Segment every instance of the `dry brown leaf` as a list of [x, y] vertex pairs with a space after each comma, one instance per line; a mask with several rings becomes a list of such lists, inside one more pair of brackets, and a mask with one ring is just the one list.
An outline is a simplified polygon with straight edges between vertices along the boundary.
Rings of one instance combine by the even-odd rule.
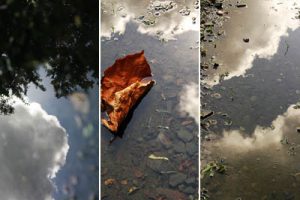
[[153, 86], [154, 82], [152, 79], [151, 70], [149, 65], [144, 55], [144, 50], [139, 53], [133, 54], [120, 59], [117, 59], [115, 63], [104, 71], [104, 75], [101, 81], [101, 106], [102, 112], [107, 112], [109, 119], [101, 119], [103, 125], [113, 132], [117, 132], [120, 126], [130, 111], [149, 89]]

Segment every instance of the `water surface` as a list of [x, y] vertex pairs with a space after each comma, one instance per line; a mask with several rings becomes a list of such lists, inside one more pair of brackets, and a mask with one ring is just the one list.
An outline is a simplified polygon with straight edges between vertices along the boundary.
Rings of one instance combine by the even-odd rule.
[[[201, 187], [207, 189], [211, 199], [299, 199], [299, 181], [298, 177], [299, 165], [298, 153], [299, 143], [299, 135], [297, 131], [299, 125], [299, 111], [295, 105], [299, 100], [299, 80], [300, 76], [299, 59], [299, 19], [295, 19], [298, 4], [293, 1], [282, 2], [268, 1], [245, 1], [249, 7], [240, 9], [233, 8], [231, 18], [224, 26], [227, 34], [219, 43], [226, 44], [232, 44], [233, 46], [228, 45], [223, 50], [216, 49], [216, 58], [225, 63], [213, 73], [217, 74], [223, 70], [230, 72], [227, 80], [213, 83], [212, 91], [203, 88], [202, 104], [206, 104], [205, 109], [215, 111], [214, 115], [203, 122], [210, 124], [207, 130], [202, 130], [202, 145], [201, 163], [204, 167], [209, 161], [215, 161], [224, 164], [227, 168], [225, 174], [216, 173], [214, 177], [204, 177]], [[244, 37], [250, 37], [249, 44], [242, 42]], [[277, 13], [285, 10], [286, 15], [281, 15], [276, 18]], [[267, 16], [259, 20], [255, 17]], [[262, 9], [256, 9], [259, 4]], [[251, 51], [251, 55], [246, 55]]]
[[[126, 24], [123, 34], [115, 34], [109, 39], [103, 36], [101, 44], [102, 70], [113, 64], [116, 59], [143, 50], [152, 70], [153, 76], [156, 83], [135, 110], [121, 138], [117, 138], [113, 143], [109, 144], [112, 134], [105, 128], [101, 126], [101, 195], [103, 199], [136, 199], [159, 198], [176, 199], [180, 198], [187, 199], [198, 199], [198, 120], [199, 116], [198, 79], [198, 33], [189, 29], [178, 35], [172, 35], [177, 39], [166, 42], [150, 34], [144, 34], [140, 29], [141, 24], [131, 21]], [[143, 12], [147, 6], [144, 1], [131, 5], [132, 1], [128, 1], [129, 7], [125, 7], [124, 10], [143, 4], [141, 8], [128, 13], [128, 15]], [[166, 20], [165, 26], [172, 28], [176, 22], [176, 17], [173, 22], [171, 18], [160, 18], [157, 20]], [[152, 154], [168, 158], [168, 160], [155, 160], [148, 158]], [[114, 179], [113, 185], [105, 184], [105, 180]], [[189, 19], [192, 25], [192, 15], [180, 17]], [[189, 5], [195, 2], [187, 2], [186, 4], [191, 10], [195, 9]], [[169, 15], [178, 15], [179, 10], [175, 9], [174, 13]], [[133, 188], [137, 189], [132, 193], [128, 192]], [[156, 26], [159, 30], [160, 24]]]

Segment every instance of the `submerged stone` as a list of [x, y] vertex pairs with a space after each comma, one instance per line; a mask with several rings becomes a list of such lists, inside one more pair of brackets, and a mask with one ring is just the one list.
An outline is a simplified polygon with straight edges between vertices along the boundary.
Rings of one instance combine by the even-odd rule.
[[184, 128], [181, 128], [178, 132], [177, 130], [177, 135], [182, 141], [187, 142], [191, 141], [193, 138], [193, 133]]
[[173, 145], [173, 148], [176, 153], [185, 153], [186, 150], [184, 142], [179, 141]]
[[184, 182], [187, 177], [185, 174], [181, 173], [178, 173], [170, 175], [169, 180], [169, 185], [172, 187], [176, 187], [181, 184], [184, 183]]

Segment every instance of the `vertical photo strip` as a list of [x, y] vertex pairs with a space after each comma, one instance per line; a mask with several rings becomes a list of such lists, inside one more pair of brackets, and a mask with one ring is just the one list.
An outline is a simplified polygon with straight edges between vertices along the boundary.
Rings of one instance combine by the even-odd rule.
[[299, 87], [300, 75], [300, 28], [300, 0], [288, 0], [284, 1], [276, 0], [227, 0], [221, 1], [201, 0], [201, 121], [201, 199], [218, 200], [231, 200], [258, 199], [265, 200], [286, 199], [295, 200], [300, 199], [300, 175], [299, 171], [300, 123], [300, 91]]
[[199, 130], [200, 116], [199, 77], [200, 1], [130, 0], [119, 1], [113, 0], [102, 0], [100, 12], [101, 23], [100, 40], [100, 47], [101, 67], [100, 73], [101, 141], [101, 175], [101, 200], [140, 200], [144, 199], [163, 200], [196, 200], [200, 198], [199, 193]]
[[0, 125], [0, 200], [73, 200], [77, 199], [86, 200], [95, 200], [99, 198], [99, 108], [99, 19], [98, 1], [62, 0], [28, 0], [24, 1], [8, 0], [2, 0], [0, 5]]

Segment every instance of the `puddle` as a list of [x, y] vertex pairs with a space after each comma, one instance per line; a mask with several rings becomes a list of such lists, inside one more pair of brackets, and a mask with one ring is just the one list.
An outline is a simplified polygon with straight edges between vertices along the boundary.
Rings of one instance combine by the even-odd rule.
[[[212, 69], [206, 73], [210, 76], [205, 82], [211, 85], [215, 85], [219, 83], [219, 76], [222, 74], [229, 73], [224, 79], [229, 79], [236, 76], [241, 76], [245, 74], [247, 70], [253, 66], [253, 61], [257, 58], [263, 58], [270, 59], [278, 50], [280, 41], [283, 36], [288, 36], [288, 32], [296, 30], [300, 25], [299, 20], [294, 20], [299, 14], [299, 2], [294, 0], [283, 1], [277, 0], [272, 1], [268, 0], [264, 0], [260, 1], [245, 1], [248, 7], [242, 8], [235, 8], [236, 1], [229, 1], [233, 6], [229, 8], [229, 15], [230, 19], [225, 22], [223, 27], [225, 32], [225, 38], [216, 41], [208, 50], [215, 52], [216, 60], [214, 61], [220, 65], [217, 70]], [[243, 39], [249, 39], [249, 42], [244, 42]], [[287, 49], [289, 44], [285, 43]], [[217, 46], [214, 48], [214, 44]]]
[[98, 108], [98, 38], [98, 11], [94, 9], [98, 2], [88, 4], [77, 1], [51, 2], [29, 1], [18, 2], [14, 0], [3, 2], [0, 7], [1, 27], [0, 68], [0, 107], [1, 139], [0, 143], [1, 153], [0, 157], [1, 161], [0, 176], [2, 181], [0, 184], [1, 198], [8, 199], [30, 199], [34, 200], [47, 199], [94, 199], [99, 196], [98, 176], [99, 172], [98, 165], [99, 157], [98, 148], [98, 133], [99, 116], [98, 109], [91, 110], [92, 105]]
[[[197, 31], [188, 31], [176, 36], [176, 40], [171, 40], [167, 42], [161, 42], [157, 37], [141, 32], [141, 24], [131, 21], [126, 24], [123, 35], [116, 34], [117, 40], [109, 40], [102, 38], [101, 49], [102, 62], [101, 66], [103, 70], [112, 65], [117, 58], [143, 50], [151, 68], [156, 83], [146, 96], [142, 100], [135, 110], [121, 138], [117, 138], [113, 143], [109, 144], [112, 134], [101, 125], [101, 193], [103, 199], [142, 199], [153, 198], [182, 199], [198, 199], [198, 126], [197, 119], [199, 107], [198, 88], [198, 50], [197, 45], [198, 35]], [[139, 6], [144, 8], [135, 12], [143, 12], [146, 7], [143, 3], [135, 3]], [[127, 1], [129, 5], [134, 3], [132, 1]]]
[[[299, 199], [298, 180], [299, 161], [298, 157], [299, 137], [297, 130], [299, 123], [299, 110], [294, 108], [300, 97], [298, 85], [300, 76], [299, 61], [299, 37], [300, 33], [299, 24], [299, 19], [295, 19], [295, 12], [298, 12], [298, 5], [291, 1], [284, 2], [270, 1], [243, 1], [247, 4], [247, 8], [229, 8], [230, 18], [225, 24], [226, 36], [217, 42], [216, 59], [222, 63], [219, 68], [210, 74], [209, 78], [217, 77], [219, 72], [226, 70], [230, 75], [220, 82], [216, 81], [208, 84], [215, 85], [211, 88], [202, 88], [202, 108], [207, 113], [214, 111], [212, 115], [202, 121], [201, 138], [201, 168], [205, 167], [209, 162], [215, 161], [227, 167], [224, 174], [216, 172], [212, 178], [207, 176], [201, 179], [203, 192], [210, 196], [208, 199]], [[242, 42], [245, 37], [250, 39], [249, 43]], [[285, 10], [286, 15], [276, 15]], [[228, 45], [223, 50], [219, 44]]]

